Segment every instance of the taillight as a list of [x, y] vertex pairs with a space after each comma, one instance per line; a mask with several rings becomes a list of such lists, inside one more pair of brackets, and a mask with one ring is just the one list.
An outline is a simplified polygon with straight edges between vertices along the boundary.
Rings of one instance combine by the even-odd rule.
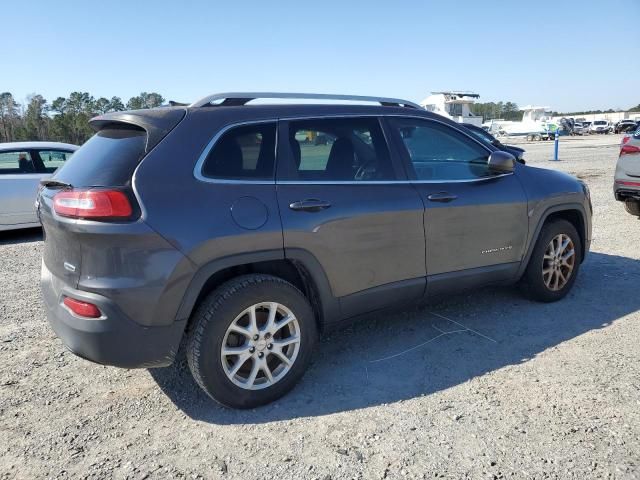
[[132, 207], [128, 198], [123, 192], [116, 190], [72, 190], [70, 191], [63, 191], [56, 194], [53, 199], [54, 210], [58, 215], [75, 218], [129, 218], [132, 214]]
[[620, 155], [640, 153], [640, 147], [633, 145], [625, 144], [621, 146]]
[[636, 187], [640, 187], [640, 182], [628, 181], [620, 180], [616, 180], [615, 183], [619, 185], [630, 186]]
[[70, 297], [65, 297], [63, 301], [64, 305], [68, 307], [72, 312], [79, 316], [89, 318], [98, 318], [102, 316], [101, 312], [97, 306], [93, 304], [74, 299]]
[[622, 139], [621, 144], [623, 145], [629, 142], [631, 138], [631, 136], [627, 134]]

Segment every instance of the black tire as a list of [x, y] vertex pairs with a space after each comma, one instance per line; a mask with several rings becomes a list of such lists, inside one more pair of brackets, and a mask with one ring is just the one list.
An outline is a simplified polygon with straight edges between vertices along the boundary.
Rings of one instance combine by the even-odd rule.
[[628, 199], [624, 201], [626, 211], [632, 215], [640, 217], [640, 200]]
[[[554, 220], [544, 225], [535, 246], [524, 274], [521, 280], [521, 287], [526, 296], [533, 300], [543, 302], [555, 302], [565, 297], [572, 288], [578, 274], [582, 257], [582, 245], [581, 240], [574, 226], [569, 221], [558, 219], [560, 220]], [[551, 290], [545, 283], [543, 273], [544, 259], [545, 251], [552, 240], [559, 234], [565, 234], [573, 241], [575, 258], [572, 272], [564, 286], [558, 290]]]
[[[225, 283], [208, 295], [193, 314], [187, 342], [187, 358], [189, 367], [196, 382], [211, 398], [225, 406], [235, 408], [253, 408], [272, 402], [289, 392], [303, 375], [310, 361], [318, 335], [314, 313], [307, 299], [296, 287], [282, 279], [269, 275], [254, 274], [240, 276]], [[298, 353], [290, 369], [282, 378], [271, 385], [259, 390], [249, 390], [234, 384], [225, 372], [221, 358], [221, 348], [228, 327], [242, 311], [260, 302], [276, 302], [286, 306], [295, 316], [300, 328], [300, 344]]]

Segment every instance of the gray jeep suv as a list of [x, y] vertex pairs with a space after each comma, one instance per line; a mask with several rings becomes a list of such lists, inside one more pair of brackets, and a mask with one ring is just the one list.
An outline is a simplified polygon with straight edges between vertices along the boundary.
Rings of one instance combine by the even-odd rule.
[[[268, 403], [288, 392], [303, 375], [319, 333], [344, 320], [399, 304], [404, 305], [443, 294], [493, 284], [519, 283], [531, 298], [546, 302], [559, 300], [571, 290], [591, 240], [591, 206], [587, 187], [570, 175], [517, 163], [512, 156], [476, 139], [464, 127], [403, 100], [385, 98], [279, 94], [234, 93], [209, 96], [189, 106], [111, 113], [90, 120], [96, 132], [52, 178], [44, 181], [37, 202], [45, 237], [42, 270], [42, 287], [51, 326], [75, 354], [99, 363], [124, 367], [158, 367], [172, 364], [184, 336], [189, 367], [197, 383], [214, 399], [228, 406], [246, 408]], [[307, 103], [273, 105], [251, 102], [260, 97], [305, 99]], [[309, 104], [309, 99], [352, 100], [351, 104]]]

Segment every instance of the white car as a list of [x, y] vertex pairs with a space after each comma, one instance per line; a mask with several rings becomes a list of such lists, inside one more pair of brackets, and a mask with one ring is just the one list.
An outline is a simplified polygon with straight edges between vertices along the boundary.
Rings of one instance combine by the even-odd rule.
[[18, 142], [14, 143], [0, 143], [0, 231], [40, 226], [36, 213], [34, 204], [40, 181], [51, 176], [79, 147], [75, 145], [55, 142]]
[[611, 132], [612, 126], [609, 121], [605, 120], [595, 120], [590, 127], [590, 133], [607, 134]]

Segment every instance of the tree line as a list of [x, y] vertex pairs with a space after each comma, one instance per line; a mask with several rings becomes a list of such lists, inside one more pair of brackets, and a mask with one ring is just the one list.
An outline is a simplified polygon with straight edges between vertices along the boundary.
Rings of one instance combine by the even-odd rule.
[[485, 121], [494, 119], [513, 120], [521, 120], [523, 115], [523, 111], [519, 109], [517, 104], [509, 101], [505, 102], [500, 101], [498, 102], [473, 103], [470, 108], [475, 115], [482, 116]]
[[[484, 120], [499, 119], [520, 121], [523, 117], [524, 111], [519, 109], [518, 104], [511, 102], [501, 102], [476, 103], [470, 106], [472, 112], [476, 115], [482, 116]], [[554, 116], [558, 116], [573, 117], [586, 114], [598, 114], [613, 113], [621, 110], [607, 109], [609, 110], [594, 110], [561, 113], [554, 111], [550, 113]], [[627, 110], [629, 111], [640, 111], [640, 104]]]
[[95, 98], [87, 92], [73, 92], [67, 97], [59, 97], [50, 103], [41, 95], [37, 94], [30, 95], [24, 104], [18, 103], [10, 92], [0, 93], [0, 142], [31, 141], [57, 141], [81, 145], [94, 133], [89, 124], [88, 120], [94, 116], [110, 112], [128, 110], [151, 108], [159, 106], [166, 100], [160, 94], [143, 92], [129, 99], [125, 104], [120, 97], [114, 96], [109, 99], [104, 97]]
[[[117, 111], [151, 108], [162, 105], [165, 100], [161, 94], [143, 92], [129, 99], [125, 104], [120, 97], [114, 96], [109, 99], [104, 97], [95, 98], [87, 92], [73, 92], [67, 97], [59, 97], [50, 103], [41, 95], [37, 94], [30, 95], [24, 104], [18, 103], [10, 92], [0, 93], [0, 142], [29, 141], [57, 141], [81, 145], [94, 133], [87, 120], [97, 115]], [[482, 117], [486, 120], [496, 119], [513, 120], [522, 120], [523, 112], [515, 102], [497, 102], [475, 103], [470, 107], [473, 113]], [[609, 113], [615, 111], [611, 109], [604, 111], [599, 110], [567, 113], [561, 115], [573, 116], [588, 113]], [[640, 104], [630, 110], [640, 110]], [[560, 115], [555, 111], [553, 115]]]

